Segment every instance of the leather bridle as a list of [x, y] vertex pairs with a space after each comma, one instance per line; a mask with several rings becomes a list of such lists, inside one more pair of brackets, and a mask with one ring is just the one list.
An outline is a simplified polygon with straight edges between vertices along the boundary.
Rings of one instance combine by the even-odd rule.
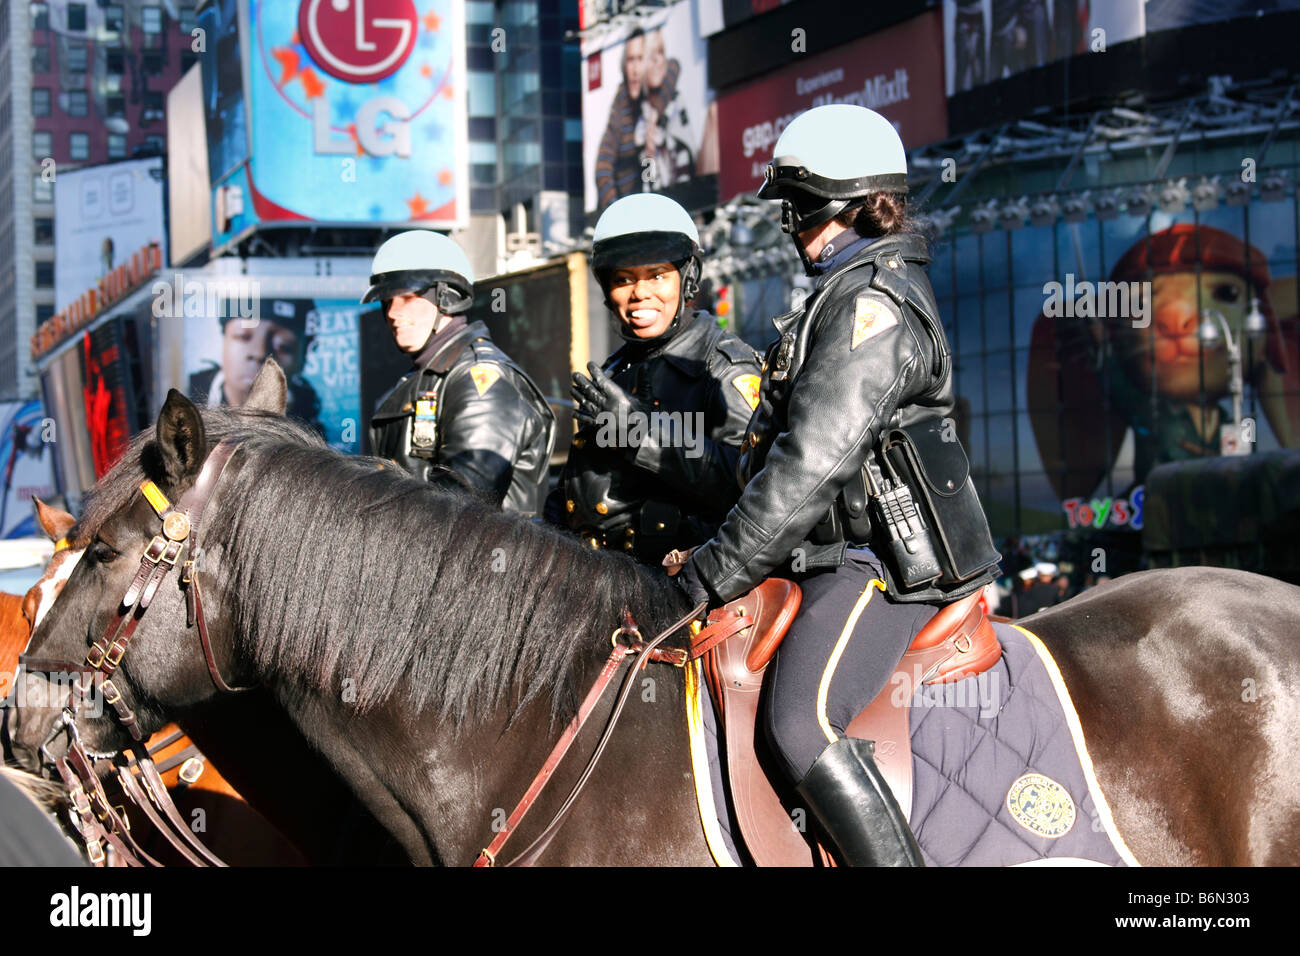
[[[131, 747], [144, 787], [139, 786], [128, 764], [118, 761], [118, 777], [126, 794], [187, 861], [198, 866], [226, 866], [198, 840], [175, 807], [147, 750], [134, 713], [127, 705], [113, 679], [126, 654], [135, 631], [161, 585], [183, 555], [180, 583], [186, 594], [187, 628], [196, 626], [212, 682], [221, 692], [232, 693], [253, 689], [229, 685], [221, 675], [208, 634], [197, 567], [201, 551], [197, 540], [203, 513], [229, 461], [241, 443], [224, 439], [210, 452], [194, 484], [183, 493], [175, 508], [153, 481], [145, 480], [139, 489], [162, 523], [162, 533], [154, 535], [140, 560], [140, 566], [102, 635], [92, 643], [84, 661], [75, 662], [23, 654], [19, 665], [32, 673], [73, 673], [84, 679], [73, 680], [71, 701], [40, 748], [40, 755], [54, 768], [68, 788], [73, 810], [73, 821], [85, 842], [88, 858], [96, 865], [104, 865], [106, 844], [129, 866], [161, 865], [139, 847], [130, 834], [124, 811], [111, 805], [93, 768], [94, 758], [85, 750], [75, 724], [77, 713], [98, 681], [104, 699], [132, 739]], [[68, 734], [66, 755], [54, 759], [47, 749], [58, 736]]]

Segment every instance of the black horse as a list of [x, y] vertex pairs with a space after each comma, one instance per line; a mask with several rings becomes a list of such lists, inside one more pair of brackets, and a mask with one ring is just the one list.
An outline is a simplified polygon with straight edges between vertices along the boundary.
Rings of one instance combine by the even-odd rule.
[[[656, 633], [688, 611], [687, 602], [662, 574], [458, 494], [329, 450], [306, 429], [262, 413], [198, 409], [174, 391], [163, 406], [156, 429], [140, 437], [95, 493], [96, 537], [63, 593], [33, 636], [28, 653], [79, 660], [103, 630], [160, 522], [137, 488], [150, 478], [174, 501], [194, 482], [218, 434], [244, 439], [208, 504], [201, 575], [218, 669], [230, 683], [261, 683], [416, 863], [468, 864], [490, 843], [608, 655], [610, 635], [628, 607], [646, 634]], [[1056, 657], [1088, 737], [1097, 775], [1130, 850], [1145, 864], [1271, 864], [1300, 862], [1300, 712], [1293, 693], [1300, 680], [1300, 588], [1255, 575], [1208, 568], [1133, 574], [1034, 617], [1034, 629]], [[711, 864], [693, 795], [682, 677], [669, 665], [650, 665], [579, 802], [539, 862], [551, 864]], [[141, 624], [121, 671], [123, 690], [146, 733], [217, 695], [173, 578]], [[513, 840], [522, 850], [569, 792], [611, 703], [605, 699]], [[33, 769], [58, 710], [19, 706], [10, 719], [15, 755]], [[80, 721], [81, 740], [96, 751], [120, 750], [129, 740], [112, 719]]]

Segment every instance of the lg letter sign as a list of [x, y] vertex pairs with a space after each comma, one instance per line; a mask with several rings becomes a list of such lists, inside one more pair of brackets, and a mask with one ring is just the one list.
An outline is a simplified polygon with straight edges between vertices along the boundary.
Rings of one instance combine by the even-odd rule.
[[419, 23], [413, 0], [302, 0], [299, 11], [299, 36], [313, 60], [327, 73], [340, 80], [355, 84], [373, 84], [395, 73], [409, 57], [413, 50]]

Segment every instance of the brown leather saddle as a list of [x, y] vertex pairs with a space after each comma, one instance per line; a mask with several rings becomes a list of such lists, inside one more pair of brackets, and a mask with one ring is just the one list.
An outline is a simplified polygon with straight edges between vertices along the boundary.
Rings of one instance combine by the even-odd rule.
[[[725, 738], [725, 758], [734, 815], [749, 854], [759, 866], [809, 866], [830, 862], [830, 856], [795, 825], [791, 810], [797, 805], [792, 785], [775, 764], [757, 720], [760, 693], [765, 669], [799, 610], [802, 592], [796, 583], [771, 577], [742, 597], [713, 612], [700, 640], [725, 629], [732, 633], [709, 648], [703, 659], [704, 672]], [[904, 813], [910, 815], [912, 796], [912, 760], [909, 709], [917, 685], [951, 682], [985, 671], [999, 660], [1003, 649], [975, 593], [942, 608], [917, 635], [879, 696], [850, 723], [848, 735], [875, 741], [875, 759]]]

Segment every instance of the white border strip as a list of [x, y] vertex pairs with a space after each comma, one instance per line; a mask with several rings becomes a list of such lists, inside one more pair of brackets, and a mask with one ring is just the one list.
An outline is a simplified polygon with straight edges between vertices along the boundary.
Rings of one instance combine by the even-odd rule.
[[1038, 637], [1020, 625], [1012, 623], [1012, 627], [1027, 637], [1044, 665], [1058, 695], [1094, 804], [1107, 834], [1116, 851], [1128, 865], [1136, 867], [1141, 865], [1124, 841], [1116, 826], [1108, 803], [1096, 777], [1093, 763], [1087, 749], [1081, 724], [1065, 683], [1051, 654]]
[[698, 807], [706, 841], [717, 865], [721, 867], [740, 867], [739, 863], [731, 857], [721, 833], [712, 788], [707, 755], [703, 734], [703, 695], [700, 691], [702, 684], [700, 660], [696, 659], [684, 668], [686, 687], [686, 711], [692, 768]]

